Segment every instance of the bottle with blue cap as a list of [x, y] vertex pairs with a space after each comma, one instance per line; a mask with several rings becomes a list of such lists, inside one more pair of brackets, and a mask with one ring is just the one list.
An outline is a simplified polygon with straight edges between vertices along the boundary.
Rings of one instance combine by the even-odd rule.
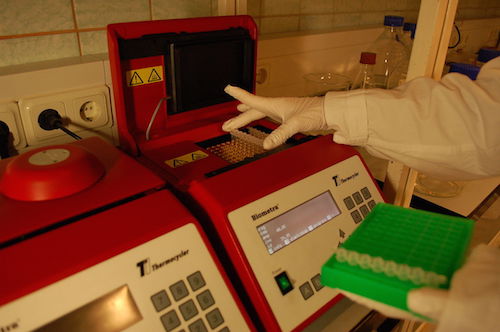
[[405, 45], [408, 50], [409, 54], [411, 55], [412, 48], [413, 46], [413, 42], [415, 35], [416, 27], [416, 23], [408, 22], [404, 22], [403, 29], [402, 43]]
[[375, 53], [377, 61], [374, 68], [376, 86], [388, 89], [396, 87], [404, 80], [409, 61], [409, 52], [402, 42], [403, 28], [404, 18], [400, 16], [388, 16], [384, 17], [384, 30], [369, 49], [369, 51]]

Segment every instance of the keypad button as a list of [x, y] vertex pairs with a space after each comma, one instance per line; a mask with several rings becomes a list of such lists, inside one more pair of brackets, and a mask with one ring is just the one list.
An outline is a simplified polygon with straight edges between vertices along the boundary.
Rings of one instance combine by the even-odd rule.
[[299, 287], [301, 293], [304, 299], [306, 300], [312, 296], [313, 294], [314, 296], [314, 292], [309, 282], [306, 282]]
[[346, 206], [349, 210], [355, 207], [355, 204], [353, 200], [350, 196], [347, 197], [343, 199], [345, 200], [343, 200]]
[[363, 216], [364, 217], [365, 217], [369, 214], [370, 210], [369, 209], [366, 205], [363, 205], [359, 208]]
[[200, 306], [202, 310], [204, 310], [213, 305], [215, 302], [211, 293], [208, 289], [197, 295], [197, 299]]
[[352, 196], [353, 197], [355, 202], [357, 203], [355, 204], [361, 204], [363, 201], [363, 199], [360, 193], [359, 192], [355, 192]]
[[361, 189], [361, 193], [365, 200], [367, 200], [372, 197], [370, 192], [368, 188], [366, 187], [365, 187]]
[[351, 212], [351, 215], [355, 223], [357, 224], [361, 222], [363, 218], [362, 217], [358, 210], [353, 210], [355, 211]]
[[197, 320], [188, 326], [190, 332], [206, 332], [208, 331], [202, 319], [199, 319]]
[[318, 291], [324, 287], [321, 282], [320, 279], [320, 274], [316, 274], [311, 280], [311, 282], [316, 291]]
[[217, 308], [213, 310], [206, 315], [206, 320], [207, 318], [208, 323], [212, 329], [213, 329], [221, 325], [224, 321], [223, 317], [218, 308]]
[[178, 301], [183, 298], [187, 296], [189, 293], [187, 288], [183, 280], [181, 280], [177, 282], [169, 287], [170, 291], [171, 291], [172, 295], [176, 301]]
[[187, 279], [191, 287], [192, 291], [195, 291], [201, 288], [206, 284], [204, 279], [200, 271], [198, 271], [194, 273], [187, 277]]
[[175, 311], [173, 310], [172, 310], [167, 313], [161, 316], [160, 318], [162, 323], [164, 327], [167, 332], [171, 331], [180, 325], [181, 323]]
[[171, 302], [165, 290], [163, 290], [151, 296], [151, 298], [152, 302], [157, 312], [159, 312], [164, 309], [168, 307], [171, 303]]
[[193, 300], [190, 300], [184, 303], [179, 306], [179, 309], [185, 321], [187, 321], [198, 314], [198, 311], [195, 304]]
[[230, 329], [227, 327], [225, 327], [218, 332], [230, 332]]
[[367, 204], [368, 204], [368, 206], [370, 209], [371, 210], [376, 206], [376, 202], [374, 200], [370, 200]]

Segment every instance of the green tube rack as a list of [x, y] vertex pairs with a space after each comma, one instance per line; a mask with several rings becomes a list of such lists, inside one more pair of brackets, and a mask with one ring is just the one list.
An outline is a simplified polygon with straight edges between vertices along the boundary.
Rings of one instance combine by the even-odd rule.
[[345, 242], [322, 267], [321, 280], [323, 285], [335, 288], [385, 304], [421, 317], [408, 309], [406, 299], [410, 290], [422, 287], [430, 287], [448, 289], [454, 272], [461, 266], [465, 258], [475, 224], [472, 220], [387, 204], [379, 203]]

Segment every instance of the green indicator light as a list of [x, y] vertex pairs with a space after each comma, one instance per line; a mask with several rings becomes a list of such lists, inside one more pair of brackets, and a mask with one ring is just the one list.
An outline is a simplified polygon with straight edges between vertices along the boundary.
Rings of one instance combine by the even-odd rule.
[[281, 288], [284, 289], [288, 288], [290, 286], [290, 282], [284, 277], [281, 277], [279, 281], [281, 285]]
[[293, 289], [293, 285], [291, 284], [290, 280], [287, 275], [286, 272], [283, 272], [276, 276], [275, 275], [275, 279], [282, 294], [284, 295], [289, 292]]

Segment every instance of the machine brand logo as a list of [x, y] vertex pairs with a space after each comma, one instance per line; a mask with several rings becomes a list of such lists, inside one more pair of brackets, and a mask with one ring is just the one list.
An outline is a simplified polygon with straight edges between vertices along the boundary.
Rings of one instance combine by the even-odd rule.
[[0, 332], [8, 332], [15, 331], [19, 326], [19, 321], [17, 321], [12, 323], [11, 323], [4, 326], [0, 326]]
[[276, 205], [269, 208], [268, 209], [258, 213], [254, 214], [251, 216], [254, 221], [262, 217], [266, 216], [266, 215], [279, 209], [278, 205]]
[[351, 175], [346, 177], [341, 177], [338, 175], [333, 176], [332, 179], [334, 180], [335, 184], [337, 187], [341, 185], [342, 184], [354, 179], [359, 176], [359, 172], [356, 172]]
[[[155, 272], [159, 269], [164, 267], [171, 263], [176, 262], [181, 258], [185, 256], [189, 253], [189, 250], [181, 250], [180, 253], [167, 259], [163, 261], [151, 264], [150, 259], [151, 258], [147, 258], [137, 263], [135, 266], [139, 268], [140, 276], [143, 277], [150, 274], [151, 272]], [[4, 332], [2, 331], [0, 330], [0, 332]]]

